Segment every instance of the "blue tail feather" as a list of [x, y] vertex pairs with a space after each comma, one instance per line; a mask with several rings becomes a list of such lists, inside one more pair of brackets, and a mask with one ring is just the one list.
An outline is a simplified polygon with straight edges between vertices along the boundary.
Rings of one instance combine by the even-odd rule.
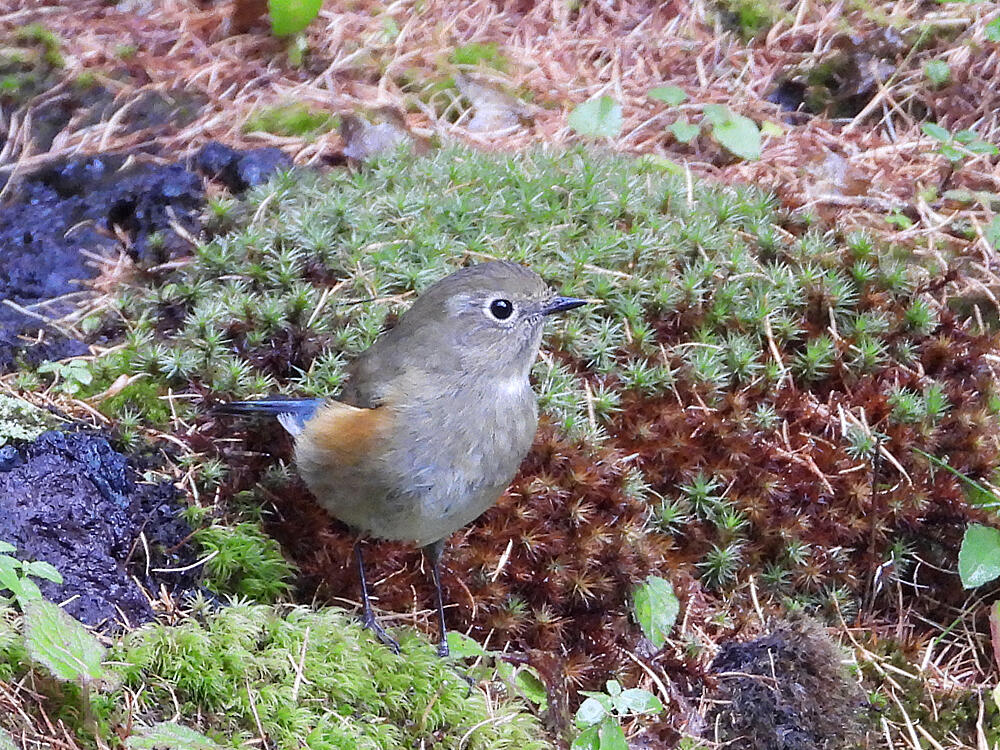
[[276, 417], [287, 430], [294, 435], [302, 431], [304, 425], [315, 413], [324, 400], [319, 399], [265, 398], [260, 400], [242, 401], [237, 401], [221, 404], [213, 408], [213, 413], [222, 415], [258, 417], [265, 416]]

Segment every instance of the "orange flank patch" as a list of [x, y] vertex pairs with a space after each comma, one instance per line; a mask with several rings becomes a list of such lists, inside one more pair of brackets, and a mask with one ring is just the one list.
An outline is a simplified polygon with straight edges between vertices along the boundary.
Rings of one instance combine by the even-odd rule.
[[389, 411], [383, 407], [372, 409], [359, 408], [336, 401], [330, 401], [322, 407], [307, 424], [298, 441], [313, 445], [322, 454], [328, 455], [336, 463], [342, 465], [353, 465], [375, 445], [388, 421]]

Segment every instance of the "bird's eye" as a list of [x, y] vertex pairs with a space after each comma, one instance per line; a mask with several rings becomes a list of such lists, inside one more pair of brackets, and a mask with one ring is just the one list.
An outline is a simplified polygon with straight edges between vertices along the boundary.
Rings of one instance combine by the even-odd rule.
[[510, 317], [513, 312], [513, 305], [510, 300], [501, 298], [492, 301], [489, 307], [490, 312], [497, 320], [504, 320]]

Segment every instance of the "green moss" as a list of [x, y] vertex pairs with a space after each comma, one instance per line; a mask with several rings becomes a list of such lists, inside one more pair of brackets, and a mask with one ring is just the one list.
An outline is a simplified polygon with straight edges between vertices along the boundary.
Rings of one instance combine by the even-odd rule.
[[59, 420], [47, 411], [18, 398], [0, 394], [0, 447], [12, 440], [30, 441], [35, 439], [47, 430], [53, 429], [59, 424]]
[[283, 136], [299, 136], [315, 135], [329, 131], [338, 126], [339, 118], [330, 112], [313, 108], [303, 103], [290, 103], [282, 105], [260, 109], [251, 114], [243, 126], [244, 132], [265, 132]]
[[750, 40], [767, 31], [777, 21], [781, 14], [780, 8], [774, 3], [769, 0], [720, 0], [719, 7], [721, 11], [724, 25], [739, 32], [744, 39]]
[[61, 41], [56, 34], [39, 23], [32, 23], [13, 30], [12, 38], [17, 42], [38, 45], [43, 49], [45, 61], [52, 67], [63, 67], [64, 62], [60, 53]]
[[538, 750], [548, 747], [540, 723], [518, 703], [503, 696], [506, 687], [499, 679], [482, 687], [472, 686], [456, 663], [438, 658], [432, 645], [408, 629], [400, 633], [401, 655], [393, 654], [364, 631], [354, 617], [337, 608], [276, 607], [238, 603], [204, 614], [200, 621], [188, 619], [172, 626], [152, 624], [118, 637], [111, 645], [105, 665], [110, 675], [103, 689], [84, 696], [77, 685], [59, 683], [33, 671], [24, 647], [20, 616], [0, 605], [0, 680], [14, 682], [31, 673], [32, 695], [41, 702], [27, 701], [12, 715], [0, 716], [0, 725], [17, 732], [21, 718], [41, 719], [38, 705], [83, 747], [120, 746], [120, 741], [140, 726], [171, 718], [176, 707], [189, 725], [226, 747], [245, 747], [256, 742], [262, 730], [275, 750], [362, 748], [391, 750], [420, 747]]
[[396, 748], [432, 746], [438, 748], [529, 749], [546, 747], [539, 723], [514, 703], [488, 696], [481, 688], [471, 687], [454, 665], [437, 657], [432, 647], [408, 630], [400, 632], [402, 652], [398, 657], [379, 644], [349, 616], [337, 609], [315, 611], [302, 607], [279, 609], [237, 603], [209, 617], [203, 625], [190, 621], [175, 627], [152, 626], [130, 634], [115, 648], [111, 661], [117, 664], [127, 687], [140, 690], [136, 717], [160, 718], [164, 707], [178, 705], [183, 716], [202, 718], [200, 729], [233, 746], [254, 740], [263, 728], [274, 748]]
[[161, 398], [163, 392], [159, 383], [151, 378], [140, 378], [129, 384], [118, 393], [102, 402], [99, 407], [101, 412], [108, 416], [119, 417], [126, 411], [136, 412], [151, 424], [162, 425], [167, 423], [171, 415], [167, 402]]
[[1000, 740], [1000, 711], [988, 693], [956, 686], [943, 690], [934, 688], [919, 665], [925, 646], [915, 652], [894, 639], [879, 637], [877, 641], [864, 644], [872, 653], [869, 658], [858, 662], [864, 685], [869, 692], [869, 702], [879, 710], [870, 712], [870, 718], [876, 723], [872, 730], [879, 732], [886, 726], [896, 727], [897, 732], [907, 732], [903, 727], [918, 725], [940, 744], [951, 745], [956, 738], [974, 746], [980, 719], [980, 710], [984, 711], [982, 722], [987, 747], [994, 747]]
[[[820, 380], [842, 367], [868, 373], [892, 364], [887, 341], [920, 341], [933, 324], [917, 303], [905, 321], [850, 328], [862, 312], [860, 291], [884, 289], [903, 295], [911, 288], [911, 268], [890, 259], [862, 274], [856, 266], [856, 251], [836, 245], [831, 236], [812, 229], [799, 240], [764, 230], [778, 222], [770, 197], [751, 188], [726, 189], [696, 185], [690, 204], [684, 179], [661, 170], [655, 163], [582, 151], [502, 157], [450, 147], [429, 158], [393, 154], [362, 171], [288, 177], [250, 193], [250, 214], [266, 200], [260, 223], [197, 248], [193, 262], [124, 301], [122, 312], [137, 323], [129, 345], [98, 365], [111, 380], [119, 373], [148, 372], [152, 381], [183, 388], [192, 379], [223, 395], [249, 396], [275, 390], [280, 382], [292, 393], [330, 393], [342, 382], [344, 364], [376, 339], [386, 315], [469, 256], [507, 258], [530, 264], [563, 293], [601, 299], [606, 304], [583, 309], [552, 342], [596, 374], [628, 373], [601, 386], [601, 409], [612, 416], [623, 391], [632, 388], [652, 397], [686, 381], [711, 395], [791, 368], [803, 384]], [[544, 407], [571, 434], [593, 432], [580, 377], [556, 362], [540, 362], [535, 369]], [[684, 315], [697, 343], [663, 353], [651, 315]], [[803, 332], [828, 323], [831, 313], [843, 322], [839, 345], [823, 334], [805, 339]], [[324, 315], [311, 315], [328, 283], [345, 280], [324, 304]], [[775, 364], [767, 341], [768, 325], [784, 361]], [[173, 323], [159, 322], [157, 338], [147, 333], [167, 311]], [[746, 242], [763, 236], [761, 251]]]
[[295, 574], [295, 567], [285, 559], [277, 542], [264, 534], [257, 523], [245, 522], [232, 527], [221, 525], [213, 525], [194, 533], [194, 541], [202, 547], [206, 555], [211, 555], [204, 566], [205, 577], [204, 586], [217, 593], [244, 596], [259, 602], [272, 603], [286, 597], [290, 589], [290, 582]]
[[509, 61], [499, 49], [499, 45], [495, 42], [483, 43], [474, 42], [459, 47], [453, 50], [450, 57], [450, 62], [456, 65], [474, 66], [483, 65], [504, 73], [509, 67]]

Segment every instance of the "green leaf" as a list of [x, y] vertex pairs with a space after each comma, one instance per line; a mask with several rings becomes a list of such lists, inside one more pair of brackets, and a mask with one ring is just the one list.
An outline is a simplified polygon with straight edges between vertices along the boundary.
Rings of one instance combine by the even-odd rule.
[[582, 702], [577, 711], [575, 717], [575, 721], [578, 727], [582, 728], [596, 724], [611, 712], [611, 708], [610, 699], [606, 696], [601, 696], [607, 700], [602, 702], [598, 697], [592, 695]]
[[628, 745], [623, 731], [620, 725], [610, 717], [599, 726], [599, 746], [600, 750], [628, 750]]
[[676, 140], [681, 143], [687, 144], [697, 136], [701, 128], [697, 125], [689, 123], [686, 117], [681, 117], [671, 125], [668, 128]]
[[926, 122], [922, 124], [921, 129], [924, 134], [942, 143], [948, 143], [951, 139], [951, 135], [948, 130], [934, 122]]
[[886, 217], [886, 222], [901, 229], [907, 229], [913, 226], [913, 221], [904, 214], [896, 211]]
[[1000, 150], [996, 145], [979, 139], [976, 139], [966, 144], [966, 148], [971, 152], [977, 154], [981, 154], [996, 155]]
[[0, 554], [11, 553], [15, 551], [16, 547], [9, 543], [4, 541], [0, 541]]
[[17, 747], [12, 736], [7, 731], [0, 727], [0, 750], [17, 750]]
[[620, 683], [615, 680], [608, 680], [606, 683], [606, 691], [613, 699], [620, 695], [621, 695], [623, 689]]
[[201, 733], [175, 722], [160, 722], [151, 726], [136, 726], [134, 734], [129, 737], [126, 742], [126, 747], [133, 750], [216, 750], [219, 745]]
[[666, 86], [656, 87], [647, 91], [647, 96], [652, 99], [664, 102], [672, 106], [676, 106], [682, 103], [688, 98], [686, 93], [682, 88], [671, 85]]
[[464, 659], [475, 657], [485, 656], [486, 652], [482, 646], [476, 641], [470, 637], [460, 632], [453, 631], [449, 631], [446, 636], [450, 654], [453, 658]]
[[0, 589], [6, 589], [17, 595], [21, 590], [21, 584], [22, 580], [20, 572], [22, 562], [8, 555], [0, 555]]
[[615, 707], [622, 713], [634, 714], [651, 713], [658, 713], [663, 710], [662, 702], [654, 695], [648, 691], [637, 688], [632, 688], [622, 692], [615, 702]]
[[22, 578], [19, 583], [18, 590], [14, 591], [15, 596], [22, 609], [29, 602], [43, 599], [40, 589], [33, 580], [26, 578]]
[[656, 648], [661, 648], [675, 623], [680, 611], [680, 604], [671, 584], [668, 580], [655, 576], [649, 576], [644, 583], [639, 585], [633, 593], [633, 610], [635, 618], [645, 636]]
[[959, 574], [964, 588], [975, 588], [1000, 577], [1000, 530], [974, 523], [967, 528], [959, 553]]
[[762, 135], [775, 136], [782, 136], [785, 132], [784, 128], [779, 124], [768, 120], [762, 123], [760, 127]]
[[568, 116], [568, 125], [578, 134], [590, 137], [615, 137], [620, 133], [623, 122], [622, 106], [609, 96], [602, 96], [587, 101], [576, 107]]
[[101, 664], [105, 650], [92, 633], [58, 606], [44, 599], [28, 602], [24, 607], [25, 644], [32, 660], [44, 666], [58, 679], [69, 682], [97, 682], [104, 679], [105, 672]]
[[543, 707], [547, 705], [548, 693], [544, 683], [541, 679], [536, 670], [530, 667], [524, 667], [517, 672], [514, 681], [515, 685], [524, 697], [537, 706]]
[[761, 135], [757, 125], [753, 120], [733, 112], [725, 105], [709, 104], [704, 107], [705, 118], [712, 124], [712, 134], [718, 143], [735, 155], [746, 160], [756, 160], [760, 158], [761, 144]]
[[938, 151], [950, 161], [955, 162], [960, 162], [965, 158], [966, 154], [960, 149], [948, 144], [943, 144]]
[[63, 584], [63, 578], [57, 569], [49, 563], [44, 561], [35, 561], [31, 562], [22, 562], [22, 570], [24, 574], [43, 579], [59, 584]]
[[985, 37], [988, 41], [995, 42], [1000, 42], [1000, 15], [985, 26]]
[[584, 729], [574, 740], [571, 746], [571, 750], [600, 750], [599, 728], [595, 725]]
[[924, 73], [933, 86], [941, 86], [947, 83], [950, 79], [950, 69], [947, 63], [942, 60], [931, 60], [924, 64]]
[[322, 4], [322, 0], [269, 0], [269, 13], [271, 21], [272, 33], [277, 36], [286, 36], [298, 33], [305, 29], [318, 14]]
[[1000, 216], [994, 216], [991, 222], [984, 229], [984, 237], [992, 249], [996, 250], [1000, 249]]

